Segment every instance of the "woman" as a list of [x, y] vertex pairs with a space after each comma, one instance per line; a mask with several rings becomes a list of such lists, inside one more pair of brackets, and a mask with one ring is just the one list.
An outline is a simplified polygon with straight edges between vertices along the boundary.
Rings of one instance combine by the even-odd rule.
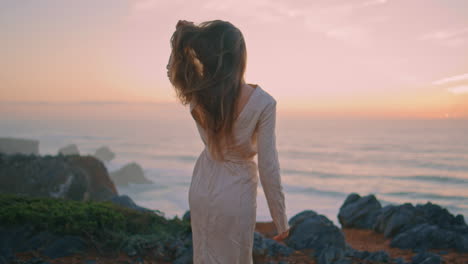
[[[281, 241], [289, 235], [289, 227], [285, 210], [285, 200], [282, 188], [275, 134], [276, 110], [276, 100], [257, 84], [247, 84], [244, 79], [246, 64], [246, 47], [242, 33], [228, 21], [214, 20], [194, 25], [193, 22], [179, 21], [171, 38], [172, 51], [167, 68], [169, 78], [176, 91], [178, 97], [184, 105], [190, 104], [190, 111], [205, 147], [195, 163], [189, 193], [189, 203], [191, 218], [194, 263], [248, 264], [253, 262], [252, 256], [253, 236], [256, 220], [256, 202], [258, 179], [259, 177], [266, 196], [270, 212], [278, 233], [273, 239]], [[254, 157], [258, 152], [258, 173]]]

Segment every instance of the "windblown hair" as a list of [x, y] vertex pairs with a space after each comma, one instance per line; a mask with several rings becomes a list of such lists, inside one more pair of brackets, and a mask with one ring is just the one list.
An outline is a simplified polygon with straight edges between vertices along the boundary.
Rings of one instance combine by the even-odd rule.
[[171, 82], [175, 89], [177, 96], [184, 106], [195, 100], [196, 106], [192, 112], [193, 118], [207, 131], [209, 151], [215, 159], [224, 160], [223, 146], [229, 146], [233, 141], [233, 125], [236, 119], [237, 108], [241, 86], [244, 81], [244, 76], [247, 58], [245, 41], [242, 32], [229, 22], [220, 20], [201, 22], [198, 26], [192, 23], [178, 26], [171, 38], [172, 54], [172, 63], [169, 69]]

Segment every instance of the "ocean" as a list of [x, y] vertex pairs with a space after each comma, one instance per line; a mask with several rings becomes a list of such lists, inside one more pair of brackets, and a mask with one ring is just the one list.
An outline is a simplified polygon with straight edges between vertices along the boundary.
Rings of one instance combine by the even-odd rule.
[[[374, 194], [382, 205], [408, 203], [416, 204], [430, 201], [446, 208], [453, 214], [468, 216], [468, 120], [322, 120], [303, 117], [290, 117], [280, 116], [277, 120], [277, 143], [288, 218], [304, 210], [310, 209], [326, 216], [340, 227], [337, 217], [340, 207], [348, 195], [353, 192], [363, 195]], [[110, 171], [114, 171], [131, 162], [136, 162], [143, 167], [146, 177], [152, 180], [155, 184], [133, 185], [118, 188], [119, 194], [127, 194], [139, 205], [164, 212], [166, 217], [182, 216], [188, 208], [188, 193], [194, 164], [203, 147], [194, 122], [188, 116], [171, 118], [171, 112], [143, 120], [114, 118], [107, 120], [67, 119], [53, 119], [47, 118], [35, 120], [3, 118], [0, 124], [0, 136], [35, 139], [40, 141], [40, 155], [56, 154], [59, 148], [69, 144], [76, 144], [82, 155], [91, 154], [101, 146], [107, 146], [116, 154], [116, 158], [105, 166]], [[265, 197], [259, 181], [257, 204], [257, 221], [271, 221]]]

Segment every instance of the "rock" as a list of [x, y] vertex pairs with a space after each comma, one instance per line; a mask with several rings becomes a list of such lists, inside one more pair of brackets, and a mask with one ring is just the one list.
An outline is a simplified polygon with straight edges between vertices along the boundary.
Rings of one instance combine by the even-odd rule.
[[152, 210], [136, 205], [132, 199], [127, 195], [117, 195], [119, 196], [114, 196], [114, 197], [110, 199], [110, 201], [118, 205], [128, 208], [143, 212], [152, 212]]
[[314, 211], [312, 210], [305, 210], [295, 215], [291, 218], [290, 218], [288, 222], [289, 226], [292, 226], [301, 221], [305, 218], [319, 215]]
[[464, 219], [464, 216], [460, 214], [458, 214], [455, 218], [455, 223], [459, 225], [466, 225], [466, 223]]
[[334, 246], [335, 245], [328, 245], [324, 247], [323, 247], [318, 254], [317, 259], [317, 263], [322, 264], [330, 264], [338, 262], [341, 262], [344, 258], [344, 251], [342, 248]]
[[11, 247], [8, 243], [8, 239], [10, 238], [5, 236], [5, 232], [1, 232], [0, 230], [0, 264], [6, 263], [10, 263], [10, 261], [12, 262], [15, 256]]
[[80, 155], [80, 153], [78, 149], [77, 145], [73, 144], [69, 144], [71, 145], [68, 145], [59, 149], [58, 153], [64, 155]]
[[338, 216], [338, 219], [343, 228], [351, 228], [372, 229], [375, 221], [382, 207], [380, 203], [373, 194], [362, 197], [355, 193], [351, 193], [347, 198], [344, 203], [340, 208]]
[[44, 246], [49, 244], [58, 239], [58, 236], [51, 233], [47, 231], [43, 231], [41, 232], [36, 234], [23, 243], [21, 247], [17, 248], [16, 252], [23, 252], [37, 250]]
[[358, 259], [361, 261], [358, 263], [398, 263], [402, 264], [405, 263], [403, 260], [393, 259], [391, 257], [387, 252], [382, 250], [370, 252], [365, 250], [363, 251], [358, 250], [354, 249], [349, 246], [345, 254], [346, 257], [350, 257], [352, 259]]
[[394, 259], [394, 263], [397, 264], [407, 264], [407, 262], [401, 257], [397, 257], [399, 258]]
[[258, 232], [255, 231], [254, 234], [253, 250], [253, 254], [254, 258], [263, 257], [265, 257], [267, 254], [267, 247], [265, 241], [264, 243], [264, 238], [262, 234]]
[[333, 264], [353, 264], [353, 261], [351, 259], [347, 258], [341, 258], [343, 259], [339, 259], [339, 260], [334, 262]]
[[25, 261], [20, 261], [14, 263], [21, 264], [52, 264], [49, 262], [45, 261], [41, 258], [37, 257], [34, 257], [30, 259]]
[[39, 155], [39, 141], [30, 139], [12, 138], [6, 137], [2, 137], [4, 138], [0, 138], [0, 153], [7, 154], [12, 154]]
[[25, 248], [25, 243], [27, 243], [29, 237], [31, 237], [34, 233], [34, 227], [27, 225], [8, 227], [0, 226], [0, 255], [1, 259], [7, 263], [13, 263], [16, 258], [15, 254], [18, 252], [22, 252]]
[[467, 253], [468, 253], [468, 235], [465, 234], [463, 235], [460, 234], [458, 237], [458, 240], [455, 241], [455, 248], [458, 252]]
[[423, 251], [412, 257], [412, 264], [440, 264], [442, 263], [442, 259], [440, 256], [430, 252], [424, 251]]
[[309, 249], [313, 249], [314, 253], [313, 257], [317, 258], [319, 264], [325, 264], [332, 263], [339, 260], [345, 256], [346, 246], [344, 235], [340, 229], [336, 226], [329, 219], [322, 215], [315, 215], [309, 211], [307, 213], [303, 211], [301, 216], [296, 217], [297, 220], [291, 221], [295, 224], [291, 226], [289, 237], [285, 239], [286, 245], [296, 250]]
[[108, 162], [115, 158], [115, 154], [107, 147], [105, 146], [103, 146], [96, 150], [94, 156], [103, 162]]
[[391, 246], [406, 249], [420, 250], [433, 249], [446, 249], [450, 248], [455, 249], [460, 252], [468, 252], [468, 227], [465, 222], [463, 216], [459, 215], [455, 216], [449, 213], [448, 210], [438, 205], [428, 202], [425, 204], [419, 204], [415, 206], [408, 203], [401, 205], [388, 205], [380, 210], [373, 227], [376, 232], [383, 232], [385, 237], [392, 237]]
[[101, 161], [91, 156], [71, 156], [66, 158], [72, 166], [78, 167], [82, 169], [86, 172], [88, 185], [87, 194], [88, 194], [86, 198], [95, 201], [104, 201], [110, 199], [118, 194], [117, 188], [108, 173], [107, 169]]
[[254, 242], [252, 251], [253, 253], [253, 257], [256, 263], [260, 263], [269, 257], [290, 256], [295, 250], [291, 248], [279, 243], [273, 239], [267, 238], [260, 233], [256, 231], [254, 233]]
[[109, 199], [118, 194], [116, 189], [102, 162], [91, 156], [65, 156], [61, 155], [53, 156], [39, 156], [19, 154], [11, 155], [0, 154], [0, 192], [25, 195], [39, 197], [50, 197], [70, 199], [79, 201], [90, 200], [102, 201]]
[[276, 240], [268, 238], [264, 238], [264, 242], [266, 245], [267, 251], [267, 255], [272, 257], [283, 256], [290, 256], [293, 252], [294, 254], [294, 249], [291, 248], [277, 242]]
[[404, 232], [400, 233], [392, 239], [390, 246], [405, 249], [417, 249], [421, 250], [434, 249], [438, 249], [457, 248], [456, 242], [463, 239], [462, 235], [449, 230], [443, 229], [435, 225], [432, 225], [427, 223], [423, 223], [414, 227], [411, 229]]
[[378, 251], [372, 252], [364, 259], [370, 261], [388, 263], [391, 259], [388, 253], [382, 250]]
[[49, 244], [45, 249], [40, 252], [48, 257], [53, 259], [58, 258], [64, 257], [84, 252], [88, 247], [85, 241], [79, 237], [71, 236], [64, 236]]
[[143, 168], [142, 170], [141, 166], [134, 162], [131, 163], [126, 165], [120, 169], [110, 174], [115, 184], [125, 186], [129, 184], [129, 183], [140, 184], [148, 184], [153, 183], [153, 182], [147, 179], [144, 175]]
[[[424, 218], [424, 222], [431, 224], [436, 225], [441, 228], [450, 230], [457, 227], [464, 226], [466, 227], [466, 224], [462, 215], [457, 215], [456, 217], [450, 213], [447, 209], [440, 206], [436, 204], [431, 203], [430, 201], [425, 204], [419, 204], [415, 207], [417, 212]], [[466, 230], [462, 233], [468, 233], [468, 230]]]
[[380, 213], [377, 217], [375, 222], [373, 226], [373, 230], [377, 232], [383, 233], [386, 238], [392, 237], [399, 233], [409, 229], [415, 225], [424, 221], [424, 217], [418, 215], [416, 209], [411, 203], [405, 203], [397, 206], [393, 205], [388, 205], [381, 209]]
[[416, 207], [409, 203], [397, 206], [393, 205], [388, 205], [383, 208], [377, 218], [373, 228], [375, 231], [384, 233], [385, 237], [393, 237], [398, 234], [406, 231], [420, 224], [425, 223], [436, 226], [440, 228], [449, 230], [463, 234], [468, 234], [468, 228], [464, 220], [463, 216], [457, 215], [456, 217], [451, 214], [444, 208], [430, 202], [423, 205], [419, 203]]
[[365, 259], [370, 256], [371, 252], [364, 250], [365, 251], [353, 250], [353, 252], [347, 253], [346, 256], [349, 256], [363, 260], [364, 259]]

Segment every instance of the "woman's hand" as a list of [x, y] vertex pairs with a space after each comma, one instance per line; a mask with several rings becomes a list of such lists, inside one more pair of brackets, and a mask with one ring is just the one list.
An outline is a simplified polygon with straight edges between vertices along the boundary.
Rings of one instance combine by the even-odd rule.
[[279, 242], [280, 242], [289, 236], [289, 229], [285, 231], [284, 232], [273, 237], [273, 239]]

